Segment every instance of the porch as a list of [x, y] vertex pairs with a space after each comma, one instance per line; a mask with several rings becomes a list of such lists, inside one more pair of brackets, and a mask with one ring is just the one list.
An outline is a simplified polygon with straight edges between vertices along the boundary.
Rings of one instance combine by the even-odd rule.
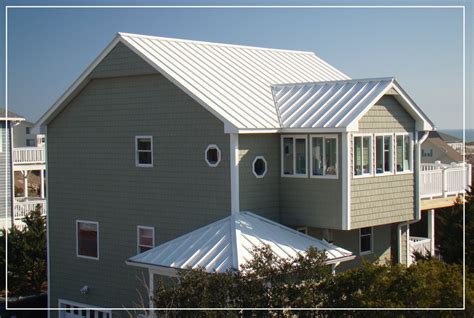
[[30, 212], [36, 209], [37, 206], [39, 206], [41, 213], [44, 217], [46, 214], [46, 198], [26, 197], [16, 197], [14, 200], [13, 224], [20, 228], [24, 227], [24, 222], [22, 221], [25, 216]]

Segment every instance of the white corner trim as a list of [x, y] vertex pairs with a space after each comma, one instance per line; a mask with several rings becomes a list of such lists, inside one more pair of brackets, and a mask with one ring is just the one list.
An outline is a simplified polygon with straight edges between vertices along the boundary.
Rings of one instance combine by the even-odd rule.
[[240, 212], [240, 200], [239, 177], [239, 135], [233, 133], [229, 134], [230, 142], [230, 166], [231, 188], [231, 212], [234, 213]]
[[[221, 151], [219, 147], [215, 144], [209, 144], [205, 150], [204, 153], [204, 158], [209, 167], [217, 167], [221, 161]], [[218, 157], [216, 162], [214, 163], [209, 162], [207, 156], [208, 151], [212, 149], [216, 149], [218, 154]]]
[[351, 135], [348, 133], [342, 133], [342, 142], [341, 146], [342, 152], [342, 211], [342, 230], [350, 230], [351, 226], [350, 222], [351, 218], [351, 175], [352, 177], [350, 166], [350, 145]]
[[[268, 170], [268, 164], [264, 156], [256, 156], [253, 161], [252, 164], [252, 171], [255, 177], [258, 178], [264, 178]], [[255, 168], [255, 164], [257, 160], [263, 160], [263, 161], [265, 164], [265, 169], [263, 173], [264, 174], [259, 175], [256, 173]]]

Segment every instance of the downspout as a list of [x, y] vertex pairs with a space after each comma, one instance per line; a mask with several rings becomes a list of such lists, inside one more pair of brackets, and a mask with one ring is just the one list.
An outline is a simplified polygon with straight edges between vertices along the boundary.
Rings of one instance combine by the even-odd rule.
[[415, 134], [416, 143], [415, 150], [415, 220], [419, 221], [421, 218], [420, 192], [420, 174], [421, 154], [420, 156], [421, 150], [421, 144], [427, 139], [429, 132], [427, 131], [423, 132], [423, 136], [420, 138], [418, 138], [419, 133], [418, 130]]

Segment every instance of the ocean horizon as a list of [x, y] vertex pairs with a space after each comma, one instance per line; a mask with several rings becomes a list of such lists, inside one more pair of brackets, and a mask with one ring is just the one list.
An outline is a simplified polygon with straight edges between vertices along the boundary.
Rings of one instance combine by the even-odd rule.
[[[461, 129], [438, 129], [438, 131], [463, 139], [463, 130]], [[465, 141], [467, 142], [474, 141], [474, 129], [466, 129], [465, 132]]]

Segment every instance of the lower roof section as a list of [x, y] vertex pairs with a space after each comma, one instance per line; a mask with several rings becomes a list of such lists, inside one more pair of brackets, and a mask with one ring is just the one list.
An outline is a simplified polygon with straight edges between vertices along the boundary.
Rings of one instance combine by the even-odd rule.
[[127, 264], [135, 266], [152, 268], [189, 269], [203, 268], [208, 272], [224, 272], [230, 269], [240, 269], [240, 266], [252, 259], [252, 250], [265, 244], [269, 246], [276, 256], [282, 258], [296, 257], [298, 253], [303, 253], [311, 246], [320, 251], [325, 251], [328, 258], [327, 264], [333, 264], [354, 259], [355, 255], [349, 251], [334, 245], [324, 240], [320, 240], [285, 226], [249, 212], [239, 212], [160, 245], [150, 250], [127, 259]]

